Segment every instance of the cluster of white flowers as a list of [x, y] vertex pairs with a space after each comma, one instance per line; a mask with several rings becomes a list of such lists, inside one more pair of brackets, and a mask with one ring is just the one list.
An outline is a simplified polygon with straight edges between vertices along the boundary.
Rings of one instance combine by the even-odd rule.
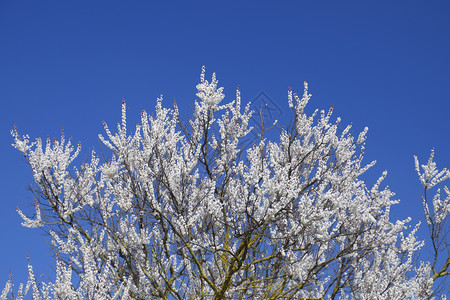
[[[28, 136], [21, 136], [13, 129], [14, 146], [25, 155], [32, 169], [38, 192], [35, 217], [31, 219], [18, 209], [24, 226], [33, 227], [45, 226], [50, 234], [57, 257], [56, 278], [52, 283], [37, 283], [30, 265], [28, 285], [15, 294], [21, 300], [28, 292], [35, 299], [221, 299], [227, 298], [288, 299], [391, 299], [428, 298], [433, 295], [433, 282], [447, 272], [430, 263], [415, 264], [414, 256], [424, 243], [416, 239], [417, 226], [408, 232], [410, 219], [391, 222], [390, 207], [397, 203], [389, 189], [381, 187], [386, 171], [373, 186], [368, 186], [361, 177], [375, 162], [362, 164], [367, 128], [355, 140], [349, 125], [339, 132], [340, 118], [332, 122], [332, 109], [307, 115], [304, 110], [311, 97], [306, 81], [302, 98], [289, 90], [288, 103], [293, 112], [293, 124], [280, 134], [279, 141], [261, 140], [248, 149], [241, 149], [241, 142], [250, 131], [249, 121], [252, 114], [248, 104], [242, 112], [239, 89], [233, 102], [219, 106], [224, 97], [214, 74], [209, 84], [203, 67], [193, 117], [187, 125], [179, 122], [177, 106], [172, 109], [162, 108], [162, 98], [158, 99], [154, 116], [142, 111], [141, 122], [133, 133], [127, 133], [126, 104], [122, 103], [122, 119], [115, 134], [104, 124], [106, 137], [99, 135], [100, 140], [111, 150], [111, 158], [103, 163], [93, 151], [91, 161], [72, 171], [68, 168], [79, 152], [62, 138], [43, 147], [40, 138], [30, 144]], [[433, 200], [431, 213], [424, 195], [424, 205], [428, 224], [433, 226], [432, 236], [442, 239], [441, 231], [450, 211], [450, 191], [444, 187], [447, 197], [443, 200], [439, 189]], [[415, 165], [426, 191], [450, 177], [449, 170], [437, 171], [433, 153], [420, 174], [418, 159]], [[0, 299], [9, 299], [15, 287], [8, 281]]]

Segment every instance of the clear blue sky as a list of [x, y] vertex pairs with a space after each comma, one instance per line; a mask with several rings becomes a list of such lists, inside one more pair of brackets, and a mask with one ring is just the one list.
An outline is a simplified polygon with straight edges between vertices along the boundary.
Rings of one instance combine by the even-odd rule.
[[334, 105], [334, 117], [341, 116], [344, 124], [352, 123], [356, 134], [365, 127], [369, 127], [366, 162], [378, 159], [367, 180], [372, 181], [385, 169], [389, 170], [388, 184], [403, 202], [393, 211], [396, 218], [412, 215], [415, 223], [421, 219], [420, 186], [414, 171], [413, 155], [417, 153], [424, 162], [431, 148], [435, 146], [438, 165], [450, 167], [450, 1], [220, 1], [165, 1], [163, 5], [149, 1], [17, 1], [0, 0], [0, 93], [2, 105], [0, 123], [1, 190], [0, 231], [0, 289], [8, 278], [11, 267], [17, 282], [26, 280], [26, 250], [38, 274], [51, 273], [52, 259], [48, 259], [46, 244], [39, 231], [22, 228], [15, 207], [26, 209], [33, 196], [25, 189], [32, 181], [31, 173], [19, 152], [10, 147], [12, 140], [9, 131], [15, 122], [21, 133], [29, 133], [32, 138], [40, 136], [58, 137], [62, 126], [67, 134], [83, 144], [82, 160], [88, 156], [90, 146], [98, 147], [97, 133], [102, 132], [102, 119], [113, 125], [120, 120], [120, 108], [122, 96], [127, 100], [129, 124], [135, 124], [142, 109], [152, 112], [158, 95], [163, 94], [168, 107], [175, 98], [182, 112], [191, 112], [202, 64], [207, 66], [207, 78], [215, 71], [229, 101], [233, 99], [236, 86], [240, 85], [244, 102], [251, 101], [262, 90], [283, 110], [280, 122], [285, 124], [289, 118], [286, 96], [289, 85], [301, 93], [303, 80], [308, 80], [313, 97], [308, 107], [326, 109]]

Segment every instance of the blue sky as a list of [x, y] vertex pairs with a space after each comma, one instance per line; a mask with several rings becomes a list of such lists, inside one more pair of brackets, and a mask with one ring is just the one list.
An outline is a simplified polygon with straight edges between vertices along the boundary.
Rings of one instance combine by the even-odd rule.
[[26, 250], [38, 274], [51, 274], [53, 260], [48, 258], [46, 243], [39, 231], [22, 228], [15, 207], [27, 208], [33, 196], [25, 189], [32, 181], [31, 173], [19, 152], [10, 146], [12, 139], [9, 132], [15, 122], [21, 133], [28, 133], [32, 137], [59, 137], [61, 126], [74, 142], [81, 141], [83, 146], [82, 159], [87, 158], [90, 148], [99, 146], [97, 134], [102, 132], [101, 120], [113, 125], [120, 120], [121, 97], [126, 98], [130, 125], [136, 123], [142, 109], [152, 112], [158, 96], [163, 93], [167, 107], [176, 100], [182, 112], [190, 114], [202, 65], [206, 65], [208, 78], [214, 71], [225, 90], [226, 100], [234, 99], [235, 89], [239, 84], [244, 103], [252, 100], [263, 90], [281, 110], [280, 123], [288, 123], [287, 92], [289, 86], [301, 93], [304, 79], [308, 81], [313, 95], [308, 108], [328, 109], [333, 104], [335, 117], [341, 116], [344, 124], [353, 123], [355, 135], [366, 126], [370, 128], [366, 145], [366, 162], [376, 159], [377, 163], [368, 176], [368, 181], [375, 182], [377, 176], [386, 168], [389, 172], [387, 183], [402, 201], [393, 212], [395, 218], [413, 217], [413, 223], [421, 220], [420, 185], [414, 170], [413, 155], [418, 154], [422, 161], [427, 160], [430, 148], [435, 147], [438, 167], [450, 166], [450, 1], [229, 1], [225, 2], [171, 1], [156, 3], [149, 1], [14, 1], [2, 0], [0, 5], [0, 92], [2, 105], [0, 123], [1, 190], [0, 231], [0, 287], [8, 279], [11, 268], [16, 282], [26, 280]]

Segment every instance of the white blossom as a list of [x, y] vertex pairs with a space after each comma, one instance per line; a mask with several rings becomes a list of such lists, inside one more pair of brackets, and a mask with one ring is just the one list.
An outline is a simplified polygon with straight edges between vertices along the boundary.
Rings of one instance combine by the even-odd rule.
[[[433, 150], [427, 164], [420, 166], [415, 156], [415, 167], [424, 189], [422, 201], [436, 260], [428, 262], [415, 261], [425, 243], [416, 237], [420, 224], [411, 227], [412, 219], [391, 220], [391, 207], [399, 203], [391, 190], [382, 184], [388, 173], [384, 171], [373, 186], [364, 181], [364, 175], [376, 162], [363, 162], [367, 127], [354, 139], [351, 125], [344, 126], [340, 118], [333, 119], [333, 108], [306, 114], [305, 108], [311, 98], [306, 81], [301, 98], [289, 88], [288, 100], [293, 122], [289, 128], [283, 129], [275, 141], [263, 136], [246, 149], [243, 144], [252, 129], [250, 106], [241, 107], [241, 95], [238, 88], [234, 100], [223, 104], [224, 95], [214, 73], [210, 83], [205, 79], [206, 71], [203, 67], [192, 118], [186, 124], [180, 121], [178, 107], [164, 108], [162, 97], [157, 100], [154, 114], [142, 111], [140, 124], [131, 132], [126, 116], [126, 102], [122, 102], [121, 120], [116, 133], [104, 122], [105, 134], [98, 136], [106, 147], [101, 159], [92, 151], [90, 160], [77, 167], [71, 167], [82, 146], [73, 148], [62, 132], [60, 140], [42, 142], [40, 138], [30, 143], [28, 135], [20, 136], [17, 129], [12, 130], [13, 144], [25, 157], [34, 175], [36, 200], [34, 212], [29, 215], [17, 208], [25, 227], [43, 227], [49, 234], [56, 259], [56, 278], [48, 283], [37, 281], [30, 263], [28, 283], [14, 292], [17, 300], [29, 295], [36, 299], [331, 299], [428, 299], [433, 296], [435, 283], [448, 274], [447, 266], [439, 265], [446, 246], [446, 223], [450, 209], [450, 192], [447, 186], [437, 187], [450, 177], [448, 169], [437, 171]], [[15, 287], [9, 280], [1, 294], [1, 300], [11, 298]], [[436, 191], [431, 199], [426, 192], [435, 187]]]

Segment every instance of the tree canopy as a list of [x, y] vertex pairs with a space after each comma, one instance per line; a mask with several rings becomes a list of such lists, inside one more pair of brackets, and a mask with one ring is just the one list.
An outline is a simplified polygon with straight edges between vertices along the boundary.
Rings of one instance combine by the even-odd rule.
[[[30, 263], [28, 283], [16, 291], [10, 280], [6, 285], [0, 299], [18, 298], [30, 293], [36, 299], [382, 299], [431, 298], [448, 273], [450, 261], [446, 223], [450, 207], [450, 190], [446, 187], [436, 188], [450, 176], [448, 169], [438, 170], [431, 154], [428, 164], [420, 166], [416, 157], [416, 169], [424, 189], [423, 202], [434, 260], [420, 263], [416, 258], [424, 243], [415, 237], [419, 224], [411, 224], [410, 220], [390, 220], [390, 209], [398, 202], [389, 188], [383, 186], [386, 172], [370, 187], [361, 176], [375, 163], [364, 164], [363, 159], [367, 128], [356, 136], [351, 135], [351, 126], [342, 126], [340, 117], [332, 121], [332, 109], [306, 114], [305, 107], [311, 98], [306, 82], [302, 97], [289, 90], [288, 100], [293, 122], [282, 130], [277, 140], [269, 140], [262, 131], [252, 145], [244, 148], [242, 142], [252, 129], [248, 124], [252, 114], [249, 103], [243, 108], [239, 89], [233, 101], [223, 104], [224, 95], [213, 73], [210, 83], [202, 70], [194, 112], [188, 123], [181, 122], [176, 104], [171, 109], [163, 107], [163, 99], [158, 99], [154, 114], [141, 113], [141, 123], [132, 130], [127, 130], [126, 103], [122, 103], [122, 119], [115, 132], [104, 122], [105, 134], [98, 136], [105, 146], [102, 156], [92, 151], [90, 159], [76, 167], [71, 166], [82, 148], [73, 146], [62, 131], [61, 139], [44, 142], [39, 138], [32, 142], [29, 137], [12, 130], [15, 148], [22, 152], [31, 168], [34, 178], [35, 213], [29, 215], [17, 209], [26, 227], [40, 227], [48, 233], [56, 260], [56, 272], [54, 282], [38, 282]], [[430, 200], [430, 189], [436, 189]]]

